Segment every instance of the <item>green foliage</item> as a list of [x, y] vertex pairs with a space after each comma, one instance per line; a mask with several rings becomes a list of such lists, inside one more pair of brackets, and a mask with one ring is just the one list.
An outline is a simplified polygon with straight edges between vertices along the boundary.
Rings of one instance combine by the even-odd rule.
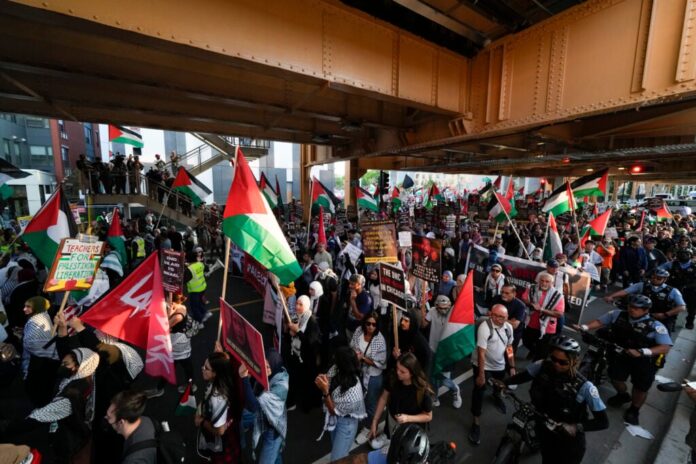
[[367, 188], [368, 186], [377, 184], [379, 177], [379, 171], [375, 170], [368, 170], [360, 179], [360, 187]]

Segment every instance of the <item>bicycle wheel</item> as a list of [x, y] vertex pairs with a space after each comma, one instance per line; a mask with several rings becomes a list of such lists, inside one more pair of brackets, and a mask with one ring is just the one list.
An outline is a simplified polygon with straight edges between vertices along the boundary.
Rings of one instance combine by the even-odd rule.
[[519, 459], [519, 453], [515, 443], [509, 440], [505, 439], [499, 446], [495, 456], [492, 461], [492, 464], [516, 464]]

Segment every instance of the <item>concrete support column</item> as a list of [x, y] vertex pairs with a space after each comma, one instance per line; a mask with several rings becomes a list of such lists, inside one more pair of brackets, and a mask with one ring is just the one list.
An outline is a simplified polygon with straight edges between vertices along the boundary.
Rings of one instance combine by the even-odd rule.
[[344, 202], [345, 206], [356, 204], [355, 188], [359, 183], [360, 177], [365, 174], [366, 170], [359, 167], [359, 163], [358, 160], [345, 161], [344, 189], [345, 193]]
[[312, 145], [302, 144], [300, 147], [300, 171], [299, 182], [301, 202], [304, 208], [304, 220], [308, 220], [311, 212], [311, 200], [310, 196], [311, 176], [311, 168], [310, 164], [316, 157], [316, 146]]

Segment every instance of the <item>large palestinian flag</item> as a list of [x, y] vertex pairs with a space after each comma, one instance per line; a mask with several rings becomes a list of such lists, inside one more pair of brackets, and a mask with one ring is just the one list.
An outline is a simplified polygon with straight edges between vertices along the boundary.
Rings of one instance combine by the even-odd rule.
[[488, 206], [489, 212], [489, 216], [493, 219], [498, 223], [504, 222], [507, 218], [512, 209], [512, 207], [509, 201], [496, 192], [493, 192], [493, 197], [490, 202]]
[[606, 168], [575, 180], [571, 184], [571, 188], [574, 194], [575, 198], [582, 199], [586, 197], [606, 197], [607, 192], [608, 168]]
[[553, 213], [549, 213], [547, 230], [545, 242], [543, 250], [543, 260], [547, 261], [554, 258], [558, 254], [563, 252], [562, 242], [560, 237], [555, 219]]
[[509, 201], [511, 207], [508, 214], [511, 219], [517, 216], [518, 212], [515, 205], [515, 199], [514, 180], [512, 176], [511, 176], [505, 196], [505, 199]]
[[470, 355], [475, 349], [474, 296], [473, 281], [474, 272], [470, 271], [467, 276], [462, 290], [454, 304], [447, 323], [444, 328], [435, 352], [433, 364], [433, 374], [443, 372], [446, 368]]
[[573, 193], [569, 183], [566, 182], [561, 186], [553, 191], [550, 197], [546, 199], [542, 211], [545, 213], [551, 213], [557, 217], [562, 214], [569, 211], [574, 211], [575, 207], [575, 201], [573, 197]]
[[141, 149], [144, 146], [141, 134], [136, 130], [122, 126], [113, 125], [109, 124], [109, 142], [128, 144]]
[[591, 236], [603, 236], [607, 227], [612, 212], [612, 208], [609, 208], [607, 211], [588, 222], [588, 224], [582, 229], [581, 236], [583, 236], [588, 231]]
[[22, 235], [22, 239], [47, 268], [51, 267], [57, 253], [60, 242], [64, 238], [75, 237], [78, 232], [78, 228], [76, 224], [66, 197], [60, 184], [58, 188], [54, 193], [35, 215], [27, 225]]
[[193, 203], [196, 207], [200, 205], [206, 197], [213, 193], [204, 184], [199, 181], [184, 168], [180, 166], [175, 180], [172, 185], [172, 189], [181, 193], [190, 198]]
[[335, 196], [319, 181], [313, 177], [311, 190], [312, 194], [312, 207], [317, 206], [317, 207], [322, 206], [325, 211], [335, 214]]
[[358, 186], [356, 186], [356, 191], [357, 207], [377, 212], [379, 211], [379, 207], [376, 200], [370, 193]]
[[237, 156], [236, 171], [229, 192], [223, 218], [223, 232], [236, 245], [277, 276], [281, 284], [286, 285], [292, 282], [302, 274], [302, 270], [285, 238], [269, 205], [261, 193], [241, 149], [237, 148]]
[[121, 260], [121, 264], [124, 268], [128, 263], [126, 250], [125, 239], [120, 222], [120, 217], [118, 208], [114, 208], [112, 219], [107, 235], [107, 240], [111, 247], [116, 250]]

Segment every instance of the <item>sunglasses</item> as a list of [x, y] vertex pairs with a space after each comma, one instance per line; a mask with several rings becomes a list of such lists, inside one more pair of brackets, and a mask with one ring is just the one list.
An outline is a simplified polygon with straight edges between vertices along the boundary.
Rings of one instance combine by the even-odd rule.
[[365, 326], [371, 327], [375, 327], [377, 326], [376, 322], [365, 322]]
[[551, 362], [560, 366], [567, 366], [571, 363], [567, 360], [560, 359], [554, 356], [550, 356], [549, 358]]
[[491, 273], [500, 273], [501, 271], [497, 269], [493, 269], [492, 268]]

